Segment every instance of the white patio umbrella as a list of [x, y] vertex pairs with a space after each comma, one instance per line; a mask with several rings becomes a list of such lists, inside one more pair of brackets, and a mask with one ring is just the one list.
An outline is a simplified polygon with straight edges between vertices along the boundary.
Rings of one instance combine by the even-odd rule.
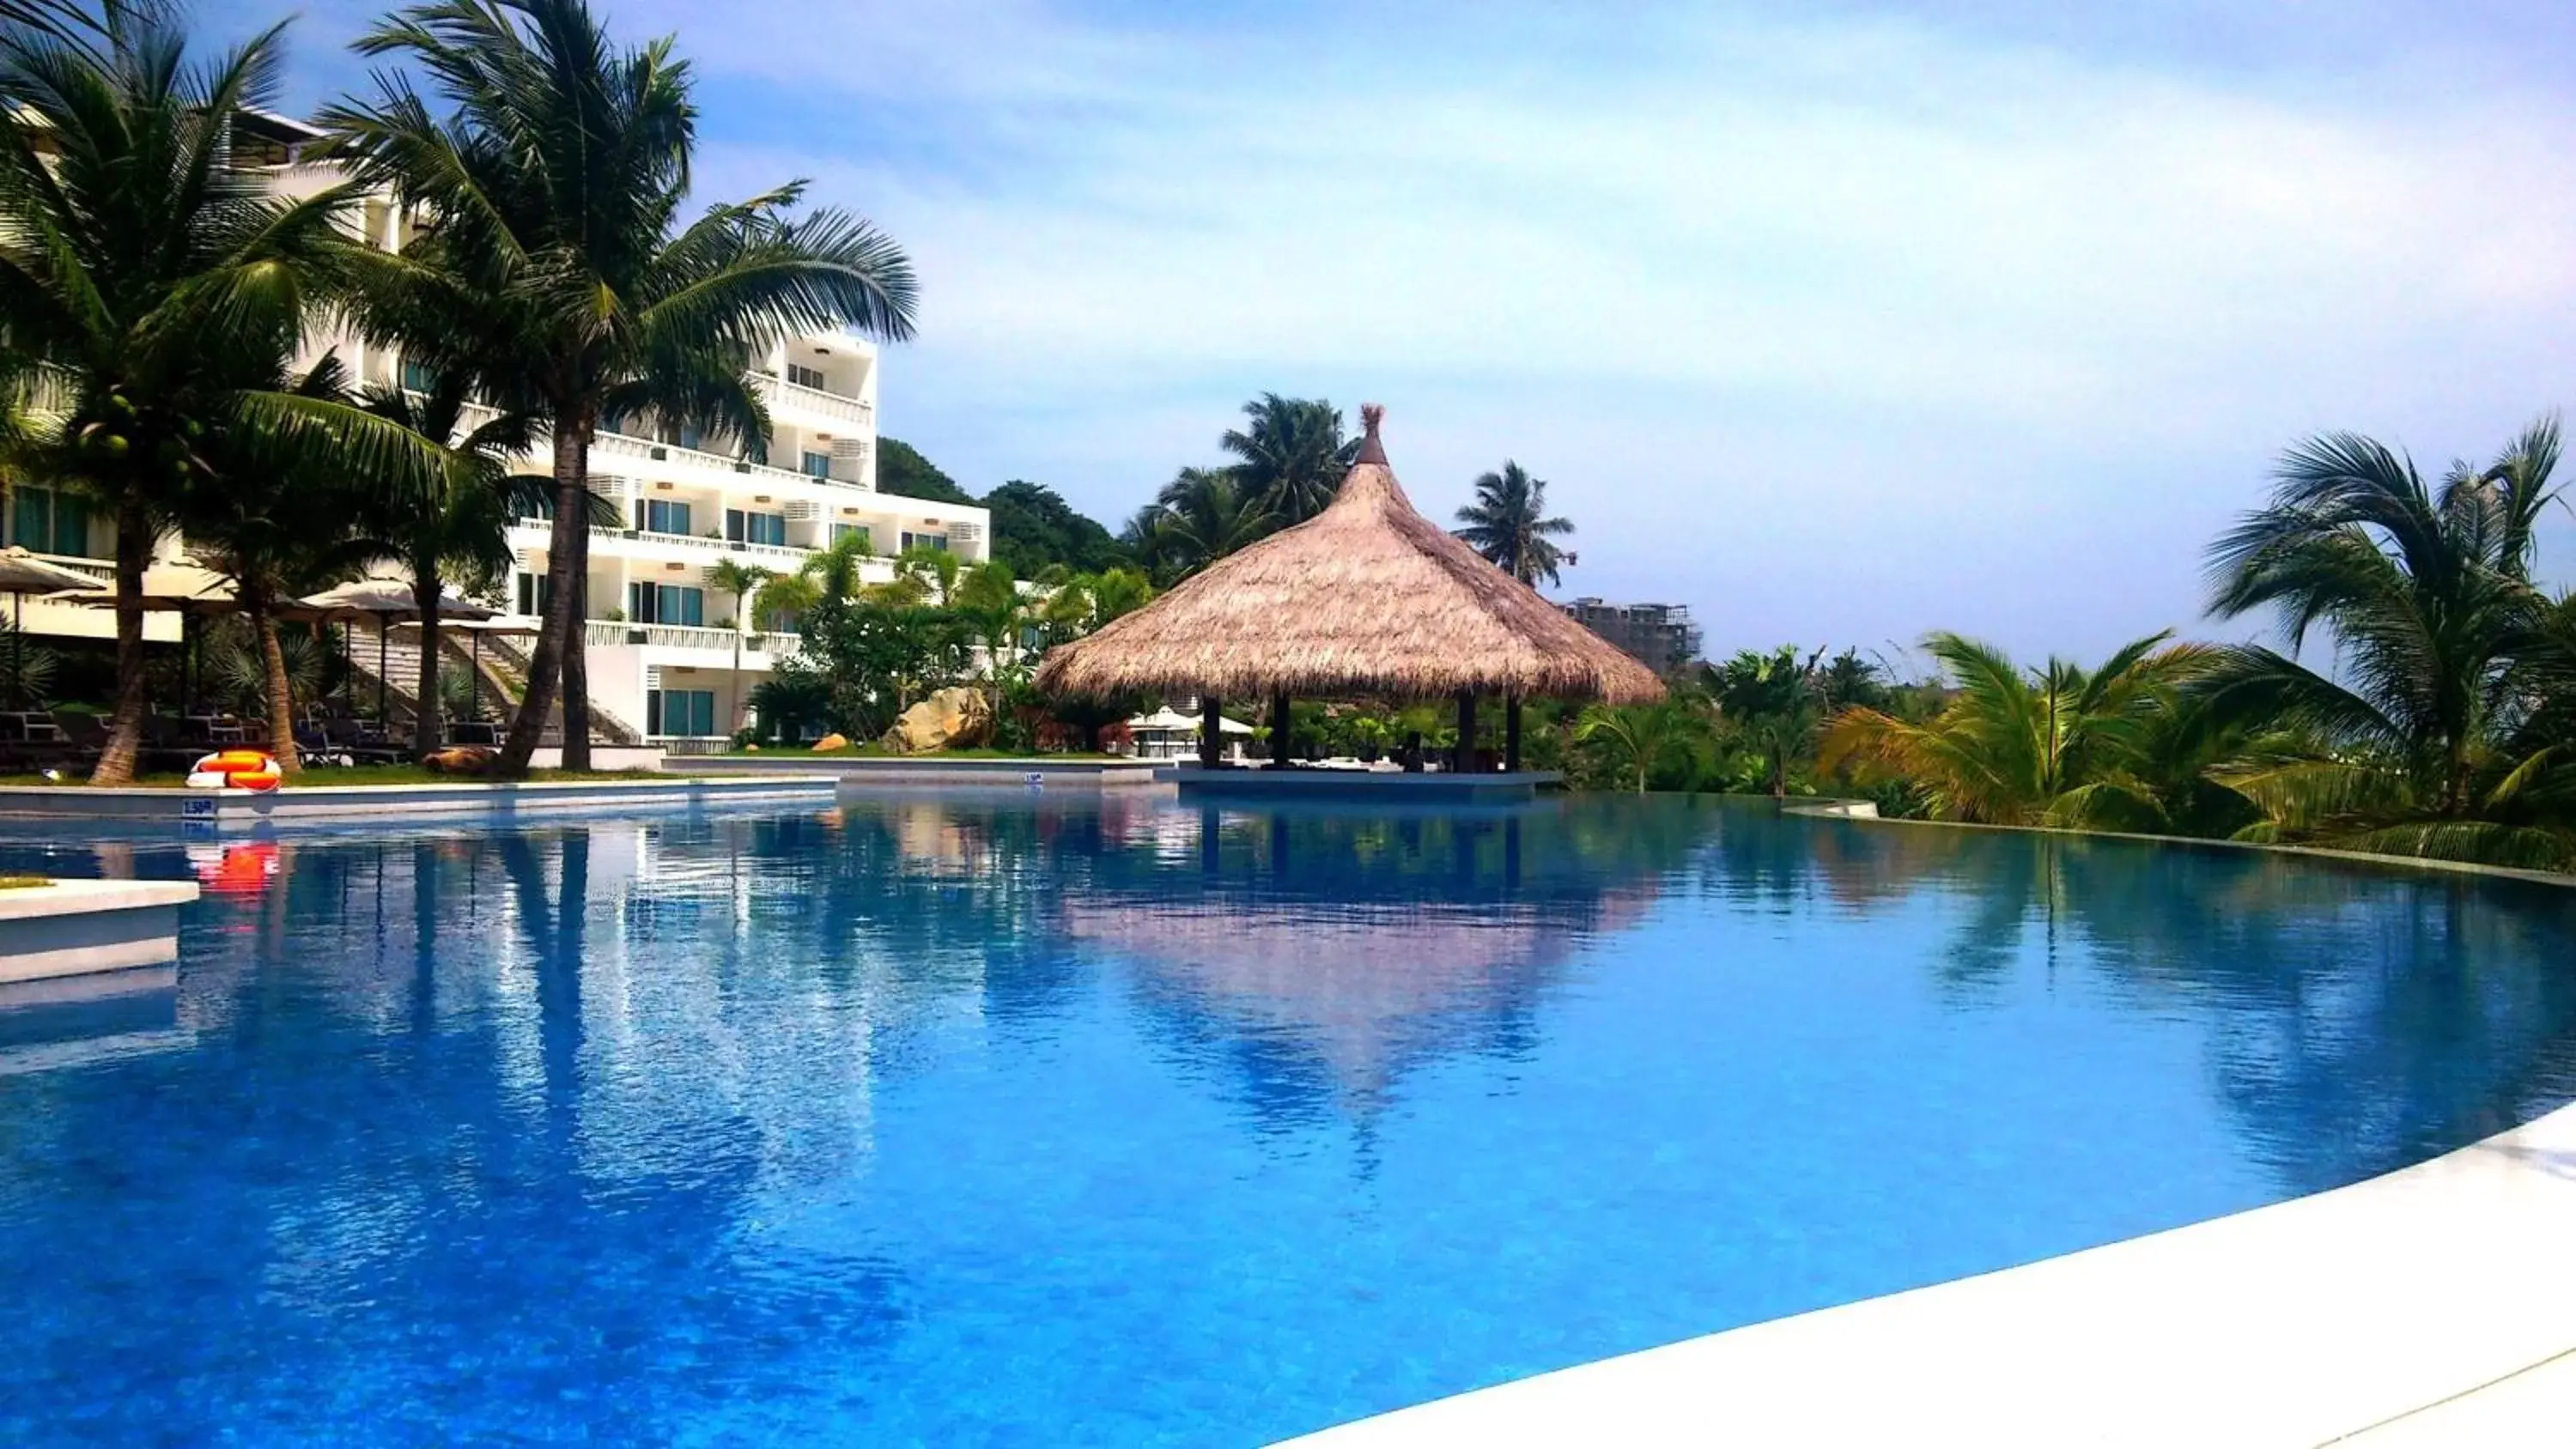
[[[442, 628], [468, 633], [472, 660], [469, 676], [471, 683], [471, 710], [479, 715], [480, 653], [480, 639], [485, 636], [532, 636], [541, 632], [538, 625], [495, 617], [481, 620], [460, 618], [443, 620]], [[418, 620], [403, 620], [392, 627], [419, 629]]]
[[[379, 630], [379, 722], [385, 721], [389, 689], [385, 677], [389, 626], [399, 620], [417, 620], [420, 616], [409, 580], [394, 578], [367, 578], [343, 584], [300, 600], [303, 605], [330, 613], [375, 617]], [[493, 619], [498, 611], [446, 594], [439, 600], [438, 611], [441, 621], [480, 621]], [[422, 707], [434, 707], [428, 701]]]
[[23, 600], [28, 595], [51, 596], [69, 593], [103, 592], [106, 586], [92, 576], [38, 557], [22, 547], [13, 545], [0, 550], [0, 591], [12, 595], [12, 634], [14, 654], [11, 687], [11, 708], [20, 707], [26, 647], [23, 626]]

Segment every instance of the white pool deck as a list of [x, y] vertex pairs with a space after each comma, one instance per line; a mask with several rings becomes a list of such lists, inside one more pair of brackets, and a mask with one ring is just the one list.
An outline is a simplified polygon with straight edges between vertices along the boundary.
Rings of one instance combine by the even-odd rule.
[[1432, 1402], [1290, 1441], [1307, 1449], [1385, 1449], [1431, 1445], [2153, 1446], [2391, 1449], [2576, 1445], [2576, 1106], [2437, 1159], [2349, 1187], [2008, 1270], [1764, 1323]]

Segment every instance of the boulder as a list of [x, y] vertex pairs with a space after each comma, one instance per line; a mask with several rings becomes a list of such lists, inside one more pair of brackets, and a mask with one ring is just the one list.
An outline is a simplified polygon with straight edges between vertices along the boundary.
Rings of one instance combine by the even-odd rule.
[[844, 735], [836, 732], [826, 735], [814, 742], [811, 748], [814, 752], [826, 752], [847, 749], [851, 743]]
[[490, 773], [499, 756], [499, 750], [486, 746], [456, 746], [433, 752], [423, 759], [424, 767], [435, 773], [462, 776], [480, 776]]
[[953, 687], [934, 692], [905, 711], [879, 742], [889, 753], [912, 754], [979, 745], [989, 738], [993, 721], [990, 702], [981, 690], [967, 687]]

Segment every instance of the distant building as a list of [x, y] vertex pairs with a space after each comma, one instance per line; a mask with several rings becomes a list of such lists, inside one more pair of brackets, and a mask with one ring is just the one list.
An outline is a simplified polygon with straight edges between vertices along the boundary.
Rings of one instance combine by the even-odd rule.
[[1650, 603], [1614, 604], [1592, 596], [1560, 605], [1569, 616], [1662, 675], [1670, 675], [1700, 657], [1702, 631], [1691, 620], [1686, 606]]

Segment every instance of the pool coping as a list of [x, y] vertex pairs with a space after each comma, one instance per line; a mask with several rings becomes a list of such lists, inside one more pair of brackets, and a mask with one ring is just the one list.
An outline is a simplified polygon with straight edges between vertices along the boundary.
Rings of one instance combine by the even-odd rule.
[[1996, 1272], [1782, 1318], [1441, 1399], [1287, 1441], [1308, 1449], [1362, 1449], [1450, 1443], [2140, 1445], [2384, 1446], [2495, 1441], [2498, 1425], [2563, 1428], [2576, 1392], [2576, 1263], [2564, 1230], [2576, 1217], [2576, 1105], [2455, 1151], [2357, 1184]]
[[177, 958], [178, 908], [199, 899], [198, 883], [184, 882], [61, 878], [44, 885], [0, 890], [0, 994], [22, 993], [29, 983], [118, 974], [167, 965]]
[[551, 781], [480, 781], [371, 785], [294, 785], [270, 792], [27, 786], [0, 787], [0, 817], [99, 823], [166, 823], [216, 832], [252, 829], [287, 823], [362, 820], [384, 817], [503, 816], [619, 806], [693, 806], [722, 801], [829, 797], [837, 782], [827, 776], [772, 773], [715, 779], [687, 778]]
[[[1784, 1444], [1974, 1442], [1982, 1446], [2225, 1445], [2402, 1449], [2455, 1443], [2550, 1443], [2576, 1410], [2576, 1255], [2565, 1248], [2565, 1224], [2576, 1219], [2576, 1103], [2443, 1155], [2355, 1184], [2006, 1269], [1761, 1322], [1429, 1401], [1282, 1441], [1306, 1449], [1382, 1449], [1423, 1444]], [[1848, 815], [1855, 823], [2002, 831], [2223, 849], [2576, 888], [2576, 874], [2304, 846]]]
[[1032, 784], [1057, 788], [1127, 788], [1154, 784], [1154, 762], [1119, 760], [1069, 760], [1048, 757], [844, 756], [807, 754], [778, 757], [710, 756], [684, 757], [686, 768], [720, 776], [761, 773], [826, 778], [851, 787], [947, 785], [1022, 786]]

